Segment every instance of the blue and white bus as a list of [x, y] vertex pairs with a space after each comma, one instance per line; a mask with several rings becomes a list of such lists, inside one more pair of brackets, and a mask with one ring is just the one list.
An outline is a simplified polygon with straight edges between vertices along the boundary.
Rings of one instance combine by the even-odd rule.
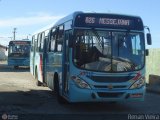
[[22, 40], [13, 40], [15, 41], [11, 41], [9, 42], [8, 51], [8, 65], [10, 66], [14, 66], [14, 68], [18, 68], [18, 66], [28, 66], [29, 68], [30, 64], [30, 49], [31, 43], [30, 41]]
[[147, 42], [150, 46], [151, 42], [151, 35], [148, 27], [147, 37], [145, 37], [144, 29], [145, 29], [141, 18], [137, 16], [115, 14], [93, 13], [74, 12], [74, 13], [61, 19], [54, 25], [50, 27], [46, 30], [44, 30], [33, 35], [32, 43], [31, 56], [31, 72], [35, 77], [37, 81], [37, 85], [44, 84], [51, 88], [55, 92], [60, 103], [66, 100], [69, 102], [95, 102], [118, 101], [128, 101], [132, 100], [139, 101], [143, 101], [144, 99], [146, 86], [145, 85], [145, 56], [149, 53], [145, 48], [145, 38], [147, 38]]

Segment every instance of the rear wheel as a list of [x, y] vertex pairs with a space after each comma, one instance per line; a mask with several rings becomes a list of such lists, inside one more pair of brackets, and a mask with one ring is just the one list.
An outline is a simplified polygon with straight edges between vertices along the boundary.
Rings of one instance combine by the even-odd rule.
[[38, 73], [36, 69], [35, 80], [36, 78], [36, 84], [37, 86], [41, 86], [41, 83], [38, 79]]
[[117, 104], [117, 102], [115, 101], [111, 101], [108, 103], [113, 104]]
[[14, 66], [14, 69], [18, 69], [18, 66]]

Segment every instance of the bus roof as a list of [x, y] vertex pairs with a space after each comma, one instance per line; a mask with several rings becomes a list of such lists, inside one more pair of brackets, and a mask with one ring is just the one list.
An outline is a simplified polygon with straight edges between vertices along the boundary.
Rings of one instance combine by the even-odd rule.
[[111, 15], [120, 16], [131, 17], [140, 18], [141, 20], [141, 17], [140, 16], [132, 15], [123, 14], [113, 13], [103, 13], [89, 12], [76, 11], [74, 12], [71, 14], [70, 14], [67, 16], [63, 18], [62, 18], [55, 23], [54, 26], [56, 26], [64, 23], [65, 22], [66, 22], [75, 18], [77, 15], [82, 14], [88, 14], [101, 15]]
[[37, 31], [32, 34], [35, 35], [41, 32], [49, 30], [53, 27], [55, 23], [53, 23], [49, 25], [44, 27]]
[[54, 25], [55, 26], [62, 24], [65, 22], [66, 22], [75, 18], [78, 14], [83, 13], [82, 11], [78, 11], [74, 12], [70, 14], [67, 16], [66, 16], [63, 18], [57, 21]]

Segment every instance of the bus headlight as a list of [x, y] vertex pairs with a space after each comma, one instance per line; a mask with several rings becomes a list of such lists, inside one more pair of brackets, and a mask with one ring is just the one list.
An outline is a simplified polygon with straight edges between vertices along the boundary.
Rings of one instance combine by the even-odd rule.
[[80, 78], [75, 76], [72, 76], [71, 78], [79, 88], [87, 89], [91, 89], [87, 82], [86, 82]]
[[130, 89], [136, 89], [141, 87], [145, 85], [145, 79], [146, 78], [142, 77], [140, 79], [135, 82], [133, 82], [135, 83], [131, 85]]

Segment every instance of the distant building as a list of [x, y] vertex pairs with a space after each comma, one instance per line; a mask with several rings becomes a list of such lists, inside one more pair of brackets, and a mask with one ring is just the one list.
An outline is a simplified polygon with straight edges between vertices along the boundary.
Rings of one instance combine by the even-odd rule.
[[7, 59], [7, 55], [6, 46], [0, 45], [0, 60], [6, 60]]
[[149, 76], [151, 75], [155, 75], [160, 76], [160, 71], [159, 73], [160, 69], [160, 61], [159, 63], [160, 59], [160, 48], [151, 48], [153, 49], [149, 49], [149, 56], [146, 57], [146, 79], [147, 81], [145, 82], [149, 83]]

